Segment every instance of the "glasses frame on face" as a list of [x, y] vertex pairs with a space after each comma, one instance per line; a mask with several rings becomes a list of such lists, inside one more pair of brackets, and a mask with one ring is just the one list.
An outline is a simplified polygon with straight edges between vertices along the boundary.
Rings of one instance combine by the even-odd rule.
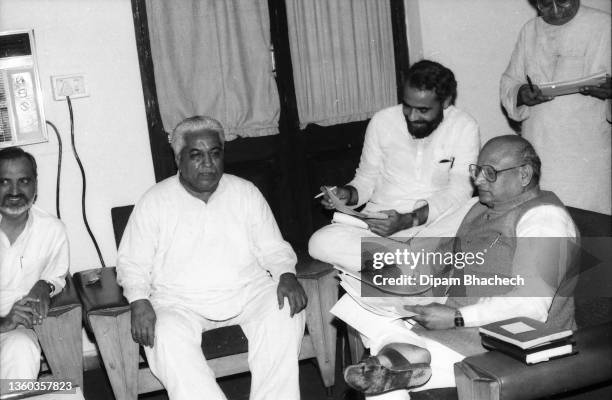
[[[474, 181], [477, 179], [481, 172], [483, 172], [483, 176], [487, 181], [492, 183], [496, 181], [499, 173], [508, 171], [514, 169], [519, 168], [526, 165], [524, 162], [523, 164], [503, 169], [499, 170], [495, 169], [492, 165], [487, 165], [469, 164], [469, 172], [471, 177]], [[486, 175], [493, 173], [492, 178]], [[490, 172], [484, 172], [485, 170]]]
[[571, 0], [549, 0], [549, 4], [544, 4], [544, 0], [537, 0], [537, 6], [540, 11], [549, 9], [553, 6], [553, 2], [557, 7], [562, 8], [568, 8], [572, 5], [573, 1]]

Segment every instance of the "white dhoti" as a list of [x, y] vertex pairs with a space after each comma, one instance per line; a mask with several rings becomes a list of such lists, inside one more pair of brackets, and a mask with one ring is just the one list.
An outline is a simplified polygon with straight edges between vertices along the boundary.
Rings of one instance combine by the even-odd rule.
[[252, 375], [250, 399], [255, 400], [299, 399], [298, 358], [305, 322], [304, 311], [290, 318], [290, 306], [286, 300], [283, 309], [279, 310], [276, 291], [276, 283], [270, 280], [266, 285], [247, 285], [245, 296], [245, 306], [241, 313], [234, 317], [224, 321], [215, 321], [209, 320], [180, 304], [153, 304], [157, 316], [154, 348], [144, 347], [152, 373], [163, 383], [171, 400], [214, 400], [226, 398], [216, 382], [214, 373], [208, 366], [201, 349], [202, 331], [230, 325], [240, 325], [249, 341], [248, 363]]
[[41, 351], [36, 334], [32, 329], [28, 329], [21, 327], [16, 329], [6, 332], [0, 334], [0, 379], [37, 379], [40, 368], [40, 361]]

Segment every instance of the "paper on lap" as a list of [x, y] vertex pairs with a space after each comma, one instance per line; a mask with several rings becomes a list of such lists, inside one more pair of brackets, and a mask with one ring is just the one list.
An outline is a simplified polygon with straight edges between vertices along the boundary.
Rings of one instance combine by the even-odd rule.
[[339, 223], [347, 225], [353, 226], [364, 229], [370, 229], [366, 222], [359, 218], [340, 212], [334, 212], [332, 219], [332, 223]]
[[361, 283], [359, 279], [359, 272], [340, 273], [340, 284], [349, 296], [364, 309], [375, 314], [393, 319], [409, 318], [417, 314], [405, 309], [404, 306], [423, 305], [431, 304], [436, 302], [442, 304], [446, 303], [447, 297], [408, 296], [385, 296], [383, 292], [380, 297], [361, 297]]
[[393, 333], [408, 337], [403, 341], [419, 346], [423, 346], [424, 341], [411, 331], [412, 324], [406, 321], [395, 318], [382, 316], [366, 310], [360, 305], [349, 295], [343, 295], [332, 308], [330, 312], [367, 337], [378, 340], [381, 338], [386, 337]]

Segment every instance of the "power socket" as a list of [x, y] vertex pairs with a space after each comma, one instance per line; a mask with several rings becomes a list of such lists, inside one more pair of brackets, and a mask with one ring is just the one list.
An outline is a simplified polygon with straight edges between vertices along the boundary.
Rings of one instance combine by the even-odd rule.
[[68, 95], [71, 99], [84, 97], [88, 97], [89, 93], [85, 79], [85, 74], [71, 74], [73, 75], [51, 76], [54, 98], [57, 101], [65, 100]]

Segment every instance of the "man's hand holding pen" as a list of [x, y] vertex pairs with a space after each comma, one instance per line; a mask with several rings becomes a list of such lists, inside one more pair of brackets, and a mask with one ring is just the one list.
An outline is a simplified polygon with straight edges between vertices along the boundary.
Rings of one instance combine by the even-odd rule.
[[321, 203], [326, 209], [331, 210], [335, 209], [334, 205], [329, 196], [327, 191], [332, 191], [335, 196], [346, 205], [352, 205], [356, 204], [356, 198], [357, 196], [356, 189], [350, 186], [331, 187], [323, 186], [321, 188], [321, 193], [316, 196], [315, 195], [315, 199], [321, 197]]
[[550, 101], [555, 97], [545, 96], [543, 95], [540, 88], [532, 83], [530, 77], [526, 76], [528, 83], [522, 85], [519, 89], [517, 97], [517, 106], [527, 105], [528, 106], [532, 106], [546, 102]]

